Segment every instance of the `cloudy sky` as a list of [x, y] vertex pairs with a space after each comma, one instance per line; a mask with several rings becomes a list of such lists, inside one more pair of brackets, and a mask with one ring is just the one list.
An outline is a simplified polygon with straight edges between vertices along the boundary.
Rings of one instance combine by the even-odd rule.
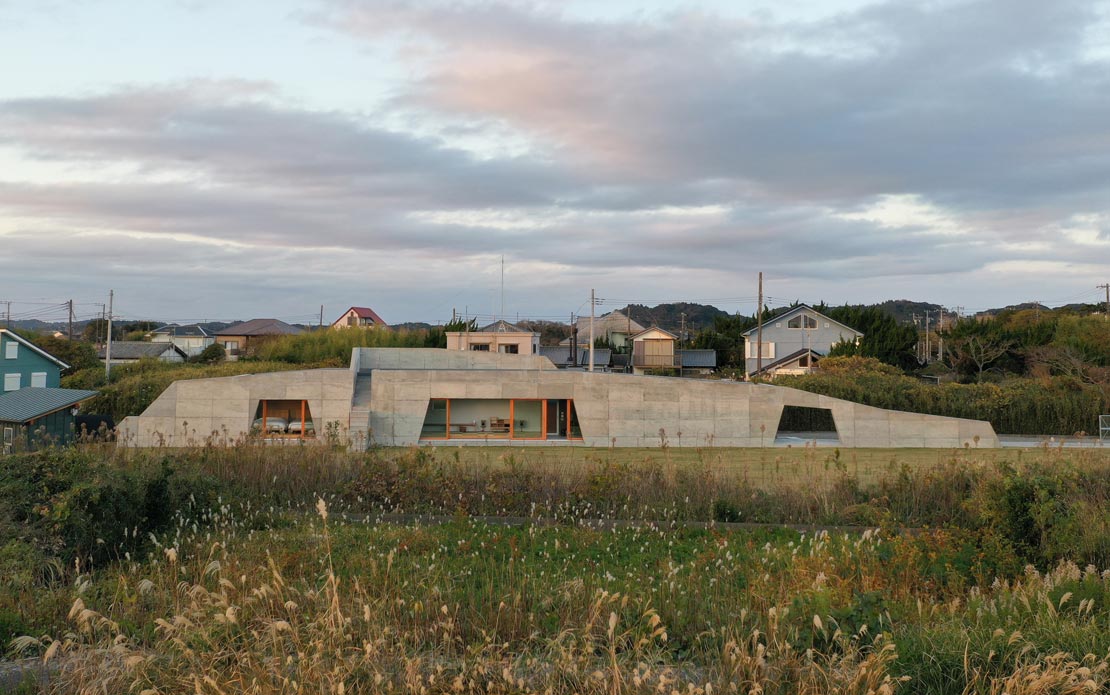
[[507, 316], [560, 318], [586, 310], [591, 286], [604, 301], [600, 311], [629, 302], [700, 301], [751, 314], [760, 270], [773, 303], [913, 298], [971, 310], [1030, 300], [1058, 304], [1101, 297], [1095, 285], [1110, 280], [1110, 3], [1066, 0], [859, 0], [751, 1], [502, 0], [498, 2], [349, 0], [0, 0], [0, 301], [14, 301], [13, 314], [48, 316], [51, 303], [73, 298], [86, 314], [113, 288], [124, 316], [187, 320], [273, 316], [309, 322], [323, 304], [328, 322], [351, 304], [372, 306], [388, 321], [443, 321], [456, 309], [486, 316], [499, 311], [502, 256]]

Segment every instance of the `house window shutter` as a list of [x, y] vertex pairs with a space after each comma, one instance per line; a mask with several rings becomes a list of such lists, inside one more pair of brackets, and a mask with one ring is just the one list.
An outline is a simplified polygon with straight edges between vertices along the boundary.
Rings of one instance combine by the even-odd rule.
[[18, 359], [18, 353], [19, 343], [10, 340], [5, 343], [5, 359]]
[[45, 388], [47, 385], [47, 372], [36, 372], [31, 374], [31, 380], [30, 387]]
[[4, 391], [13, 391], [21, 389], [21, 373], [10, 373], [4, 375]]

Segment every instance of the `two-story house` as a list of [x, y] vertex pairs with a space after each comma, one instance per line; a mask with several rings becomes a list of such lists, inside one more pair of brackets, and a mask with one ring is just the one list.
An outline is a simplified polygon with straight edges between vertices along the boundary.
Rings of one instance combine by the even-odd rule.
[[342, 315], [331, 324], [331, 328], [345, 328], [356, 327], [360, 328], [381, 327], [387, 327], [387, 325], [381, 317], [372, 309], [368, 307], [360, 307], [352, 306]]
[[495, 352], [507, 354], [537, 354], [539, 350], [539, 333], [525, 329], [503, 320], [499, 320], [475, 331], [451, 331], [446, 333], [447, 345], [448, 350]]
[[817, 361], [829, 353], [833, 345], [843, 342], [858, 343], [863, 337], [863, 333], [823, 315], [807, 305], [801, 304], [765, 322], [762, 328], [762, 360], [757, 359], [758, 328], [753, 328], [744, 333], [746, 344], [745, 355], [746, 373], [749, 378], [760, 376], [771, 378], [778, 374], [800, 374], [812, 371]]
[[12, 331], [0, 327], [0, 377], [2, 385], [0, 392], [11, 392], [27, 387], [56, 388], [60, 386], [60, 371], [69, 367], [66, 363], [44, 351]]
[[186, 356], [191, 357], [198, 355], [206, 348], [216, 342], [216, 338], [200, 325], [196, 324], [185, 325], [169, 324], [151, 332], [151, 343], [169, 343], [180, 349]]

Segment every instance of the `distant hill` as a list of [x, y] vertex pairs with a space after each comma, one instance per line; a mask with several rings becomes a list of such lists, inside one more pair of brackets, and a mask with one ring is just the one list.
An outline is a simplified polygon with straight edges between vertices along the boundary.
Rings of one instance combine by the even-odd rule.
[[711, 326], [715, 318], [729, 316], [728, 313], [714, 306], [692, 303], [679, 302], [663, 304], [653, 307], [637, 304], [629, 305], [619, 310], [628, 315], [635, 321], [646, 327], [655, 325], [676, 333], [681, 329], [684, 313], [686, 330], [690, 334]]
[[414, 331], [419, 330], [427, 330], [433, 328], [432, 324], [421, 322], [408, 322], [404, 323], [392, 324], [389, 326], [394, 329]]
[[921, 302], [904, 299], [898, 300], [888, 300], [875, 305], [878, 309], [891, 316], [899, 323], [913, 323], [915, 314], [919, 317], [924, 317], [927, 310], [931, 316], [946, 308], [936, 303]]

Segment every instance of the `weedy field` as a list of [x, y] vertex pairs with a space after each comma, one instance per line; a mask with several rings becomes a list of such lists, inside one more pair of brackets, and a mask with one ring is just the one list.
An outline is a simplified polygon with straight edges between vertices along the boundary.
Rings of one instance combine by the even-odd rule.
[[[68, 451], [9, 457], [0, 464], [0, 496], [14, 502], [0, 514], [0, 638], [9, 641], [10, 656], [36, 656], [55, 664], [51, 692], [220, 693], [320, 692], [643, 693], [1097, 693], [1110, 685], [1110, 459], [1098, 451], [1041, 450], [988, 459], [962, 449], [935, 461], [902, 462], [894, 451], [862, 481], [851, 470], [851, 452], [802, 451], [794, 463], [812, 468], [758, 479], [706, 457], [676, 460], [666, 451], [582, 454], [576, 466], [529, 460], [530, 451], [503, 451], [487, 462], [440, 450], [379, 451], [357, 456], [339, 450], [248, 447], [167, 452]], [[692, 527], [686, 523], [739, 520], [874, 525], [874, 530]], [[436, 513], [451, 520], [424, 526], [382, 521], [404, 513]], [[512, 526], [476, 521], [478, 515], [527, 518]], [[615, 519], [639, 522], [614, 528]]]

